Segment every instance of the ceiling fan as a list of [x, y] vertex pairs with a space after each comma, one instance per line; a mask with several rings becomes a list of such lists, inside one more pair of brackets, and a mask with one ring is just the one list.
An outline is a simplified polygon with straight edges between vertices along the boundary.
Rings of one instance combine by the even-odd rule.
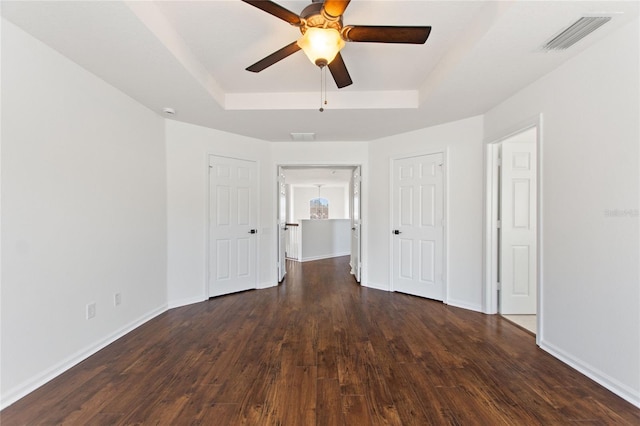
[[301, 38], [267, 56], [246, 69], [252, 72], [259, 72], [302, 49], [312, 62], [319, 67], [328, 67], [338, 88], [342, 88], [351, 85], [352, 81], [343, 59], [340, 51], [346, 42], [404, 43], [409, 44], [425, 44], [431, 30], [431, 26], [380, 26], [344, 25], [342, 16], [351, 0], [315, 0], [298, 15], [279, 5], [269, 0], [241, 0], [299, 28], [302, 34]]

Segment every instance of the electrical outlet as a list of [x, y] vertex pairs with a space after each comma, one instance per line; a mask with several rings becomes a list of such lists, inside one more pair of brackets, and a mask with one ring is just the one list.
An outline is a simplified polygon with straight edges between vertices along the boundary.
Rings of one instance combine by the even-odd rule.
[[115, 293], [114, 296], [114, 306], [119, 306], [122, 302], [122, 300], [121, 293]]
[[96, 303], [94, 302], [86, 305], [86, 315], [87, 319], [90, 319], [95, 317], [96, 315]]

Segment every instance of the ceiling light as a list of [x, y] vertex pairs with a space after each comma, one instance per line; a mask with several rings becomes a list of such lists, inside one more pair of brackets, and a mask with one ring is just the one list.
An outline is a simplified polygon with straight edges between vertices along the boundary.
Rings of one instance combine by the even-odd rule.
[[176, 112], [175, 109], [168, 107], [164, 108], [163, 108], [162, 112], [167, 115], [175, 115]]
[[325, 28], [309, 27], [305, 32], [301, 38], [297, 40], [297, 44], [304, 52], [313, 64], [323, 67], [331, 63], [338, 53], [344, 47], [345, 43], [338, 31], [332, 28]]

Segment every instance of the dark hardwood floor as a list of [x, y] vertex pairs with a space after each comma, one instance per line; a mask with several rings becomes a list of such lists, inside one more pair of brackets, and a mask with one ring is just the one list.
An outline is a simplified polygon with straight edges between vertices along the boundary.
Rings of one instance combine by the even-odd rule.
[[191, 424], [220, 425], [424, 425], [433, 424], [476, 425], [553, 425], [557, 424], [640, 425], [640, 410], [537, 348], [534, 337], [497, 315], [489, 316], [402, 294], [362, 288], [349, 276], [348, 257], [299, 264], [291, 262], [285, 282], [276, 288], [244, 292], [169, 311], [147, 323], [1, 412], [1, 426], [51, 424], [82, 425], [148, 424], [174, 425]]

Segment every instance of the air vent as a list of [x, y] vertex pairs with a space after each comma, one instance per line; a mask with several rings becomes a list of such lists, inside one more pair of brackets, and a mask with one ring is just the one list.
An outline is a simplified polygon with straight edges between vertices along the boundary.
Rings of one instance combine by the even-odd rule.
[[314, 141], [315, 139], [315, 133], [290, 133], [291, 137], [293, 141]]
[[599, 17], [582, 17], [566, 29], [554, 37], [541, 47], [546, 50], [563, 50], [568, 48], [588, 35], [612, 19], [611, 17], [605, 16], [601, 16]]

